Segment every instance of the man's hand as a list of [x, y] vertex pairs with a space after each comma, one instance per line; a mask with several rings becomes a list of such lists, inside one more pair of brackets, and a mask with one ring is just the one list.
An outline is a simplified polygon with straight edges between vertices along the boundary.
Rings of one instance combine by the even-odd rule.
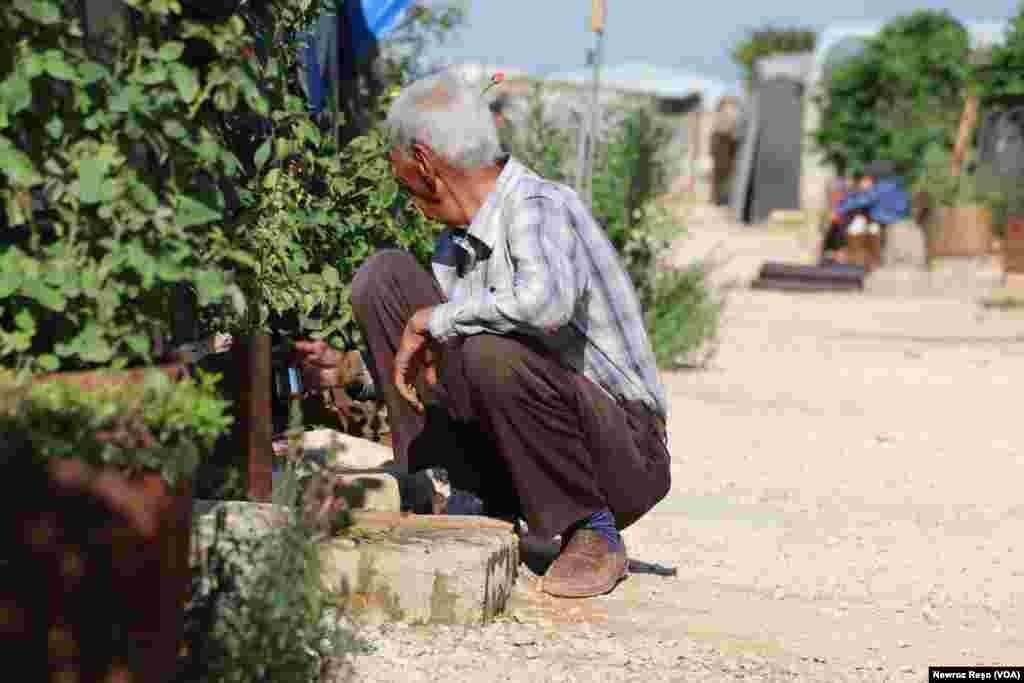
[[295, 358], [294, 362], [302, 369], [304, 382], [308, 392], [322, 390], [341, 385], [344, 358], [343, 354], [322, 341], [298, 341], [294, 343]]
[[419, 413], [424, 413], [424, 407], [415, 385], [420, 372], [424, 370], [427, 383], [435, 386], [438, 381], [435, 357], [429, 346], [429, 336], [428, 327], [432, 308], [426, 308], [418, 311], [412, 316], [405, 327], [395, 360], [394, 381], [399, 394]]

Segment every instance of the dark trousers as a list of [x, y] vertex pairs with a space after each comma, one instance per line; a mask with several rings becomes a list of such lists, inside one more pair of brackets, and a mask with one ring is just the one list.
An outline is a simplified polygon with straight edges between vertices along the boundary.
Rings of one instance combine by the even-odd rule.
[[421, 416], [399, 396], [393, 381], [394, 361], [406, 322], [417, 310], [443, 303], [445, 299], [434, 278], [406, 252], [391, 250], [377, 253], [356, 273], [352, 291], [353, 310], [370, 349], [375, 382], [382, 389], [388, 409], [396, 461], [412, 472], [432, 467], [447, 468], [453, 487], [474, 492], [483, 499], [491, 516], [518, 516], [526, 520], [531, 533], [550, 539], [598, 510], [610, 508], [620, 529], [629, 526], [661, 500], [670, 489], [670, 462], [663, 421], [640, 403], [619, 404], [586, 378], [569, 369], [528, 338], [485, 334], [463, 338], [445, 346], [440, 366], [440, 384]]

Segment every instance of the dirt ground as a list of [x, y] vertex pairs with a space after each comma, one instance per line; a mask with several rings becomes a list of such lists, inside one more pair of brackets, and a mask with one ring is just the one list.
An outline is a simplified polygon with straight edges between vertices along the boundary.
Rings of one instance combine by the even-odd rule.
[[[451, 678], [520, 681], [666, 681], [675, 680], [924, 681], [928, 665], [1024, 664], [1024, 450], [1020, 395], [1011, 378], [1024, 376], [1024, 319], [1007, 312], [988, 312], [963, 300], [892, 298], [854, 294], [784, 294], [741, 289], [730, 293], [720, 350], [708, 370], [665, 375], [672, 402], [669, 431], [674, 462], [672, 494], [625, 534], [631, 557], [678, 568], [677, 578], [633, 575], [610, 596], [589, 601], [561, 601], [539, 597], [527, 575], [511, 618], [481, 630], [388, 628], [368, 634], [378, 651], [357, 661], [365, 680], [412, 682]], [[708, 245], [720, 244], [726, 256], [732, 246], [734, 275], [741, 280], [757, 267], [757, 236], [718, 225], [699, 225], [673, 258], [684, 262]], [[799, 257], [804, 245], [762, 233], [774, 257]]]

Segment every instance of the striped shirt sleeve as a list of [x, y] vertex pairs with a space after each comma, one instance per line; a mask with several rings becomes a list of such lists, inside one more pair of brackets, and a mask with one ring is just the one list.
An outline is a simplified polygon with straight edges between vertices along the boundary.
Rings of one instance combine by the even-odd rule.
[[484, 333], [505, 334], [514, 332], [531, 334], [555, 332], [565, 326], [571, 319], [581, 292], [574, 263], [578, 240], [564, 203], [548, 197], [530, 197], [516, 207], [508, 233], [508, 245], [515, 272], [512, 284], [501, 289], [486, 289], [462, 301], [445, 303], [435, 308], [430, 323], [430, 333], [437, 340], [446, 341], [455, 337]]

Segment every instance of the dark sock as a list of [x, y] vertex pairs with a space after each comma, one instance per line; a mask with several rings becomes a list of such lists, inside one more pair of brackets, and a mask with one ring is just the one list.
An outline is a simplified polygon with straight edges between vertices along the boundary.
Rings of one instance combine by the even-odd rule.
[[608, 541], [610, 547], [613, 552], [620, 552], [625, 550], [625, 545], [620, 533], [615, 524], [614, 516], [607, 508], [594, 514], [574, 525], [566, 536], [568, 538], [572, 532], [583, 528], [592, 530], [598, 533]]
[[485, 515], [485, 506], [484, 501], [477, 496], [469, 492], [456, 489], [452, 489], [448, 502], [446, 513], [450, 515]]

